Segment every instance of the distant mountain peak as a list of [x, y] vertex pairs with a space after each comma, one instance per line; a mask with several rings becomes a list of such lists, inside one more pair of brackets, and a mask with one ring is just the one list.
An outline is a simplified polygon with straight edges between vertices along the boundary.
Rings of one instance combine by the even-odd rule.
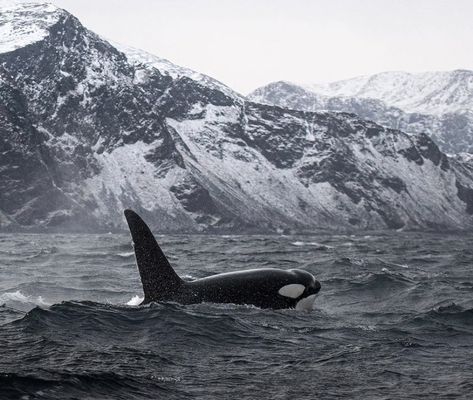
[[452, 71], [413, 73], [399, 71], [385, 72], [330, 83], [313, 85], [297, 84], [284, 81], [277, 81], [257, 89], [249, 95], [248, 99], [259, 103], [276, 105], [298, 110], [311, 111], [352, 112], [365, 119], [374, 121], [382, 125], [414, 134], [426, 133], [433, 138], [443, 150], [450, 153], [473, 152], [473, 71], [462, 69]]
[[406, 112], [438, 115], [450, 112], [456, 112], [464, 110], [473, 110], [473, 71], [460, 69], [451, 71], [412, 73], [401, 71], [391, 71], [357, 77], [325, 84], [302, 85], [307, 89], [316, 93], [332, 97], [345, 97], [368, 98], [380, 100], [391, 106], [397, 107]]

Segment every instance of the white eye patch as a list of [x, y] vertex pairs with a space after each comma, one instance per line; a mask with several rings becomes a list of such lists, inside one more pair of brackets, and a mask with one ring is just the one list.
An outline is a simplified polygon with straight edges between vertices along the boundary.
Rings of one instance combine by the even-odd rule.
[[295, 299], [299, 297], [304, 291], [305, 290], [305, 286], [300, 284], [288, 284], [279, 289], [278, 293], [283, 296]]

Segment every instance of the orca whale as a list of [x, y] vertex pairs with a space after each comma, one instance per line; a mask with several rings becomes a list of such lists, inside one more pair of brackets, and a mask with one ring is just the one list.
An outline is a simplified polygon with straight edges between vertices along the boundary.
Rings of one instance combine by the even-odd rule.
[[322, 287], [312, 274], [299, 269], [285, 270], [271, 268], [255, 269], [219, 274], [192, 281], [184, 281], [177, 275], [159, 246], [150, 229], [137, 213], [129, 209], [124, 211], [133, 241], [136, 260], [143, 287], [144, 297], [142, 304], [158, 301], [172, 301], [183, 304], [192, 304], [204, 302], [219, 303], [230, 303], [246, 305], [252, 305], [262, 308], [280, 309], [293, 308], [300, 310], [312, 310], [316, 295]]

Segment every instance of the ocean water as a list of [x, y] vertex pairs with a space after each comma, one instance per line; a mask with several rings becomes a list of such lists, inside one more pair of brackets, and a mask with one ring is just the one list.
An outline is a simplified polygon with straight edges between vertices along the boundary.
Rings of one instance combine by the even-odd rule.
[[193, 398], [216, 399], [390, 399], [394, 398], [471, 399], [473, 394], [473, 236], [396, 233], [348, 236], [158, 236], [158, 240], [178, 273], [187, 280], [221, 272], [260, 267], [301, 268], [312, 272], [323, 285], [312, 312], [262, 310], [251, 306], [204, 304], [186, 306], [171, 303], [137, 307], [142, 291], [128, 235], [80, 235], [0, 234], [0, 399], [180, 399]]

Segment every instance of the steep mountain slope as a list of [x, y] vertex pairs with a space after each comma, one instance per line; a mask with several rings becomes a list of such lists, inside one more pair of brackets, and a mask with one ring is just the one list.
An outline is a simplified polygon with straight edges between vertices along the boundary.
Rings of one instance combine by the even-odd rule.
[[375, 121], [383, 125], [415, 134], [426, 133], [436, 141], [443, 150], [450, 153], [473, 152], [473, 71], [457, 70], [456, 71], [415, 74], [399, 72], [390, 72], [355, 78], [323, 85], [310, 85], [303, 86], [285, 82], [275, 82], [254, 91], [248, 98], [254, 101], [302, 110], [319, 111], [323, 110], [353, 112], [363, 118]]
[[299, 111], [250, 102], [227, 87], [213, 79], [136, 50], [113, 46], [85, 28], [71, 14], [42, 3], [23, 3], [1, 9], [1, 23], [11, 34], [2, 38], [3, 51], [0, 56], [0, 227], [15, 229], [111, 230], [124, 228], [122, 210], [127, 207], [136, 208], [160, 231], [265, 231], [329, 229], [337, 230], [399, 228], [470, 229], [473, 221], [473, 168], [468, 158], [447, 158], [425, 134], [415, 138], [361, 119], [352, 114], [336, 114]]

